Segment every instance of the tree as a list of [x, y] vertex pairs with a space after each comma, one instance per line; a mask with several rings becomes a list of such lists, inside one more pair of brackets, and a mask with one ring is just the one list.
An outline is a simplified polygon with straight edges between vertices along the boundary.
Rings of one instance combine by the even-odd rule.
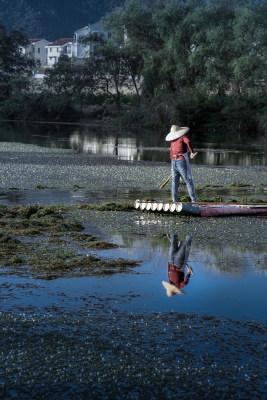
[[267, 4], [262, 2], [257, 7], [252, 3], [245, 7], [241, 7], [236, 10], [235, 21], [233, 30], [235, 41], [235, 56], [232, 61], [231, 66], [233, 70], [234, 81], [236, 89], [237, 95], [240, 96], [247, 93], [250, 89], [257, 89], [257, 91], [265, 92], [267, 83], [267, 66], [266, 62], [267, 58]]
[[75, 87], [74, 84], [74, 72], [72, 67], [70, 58], [65, 55], [61, 55], [58, 60], [58, 62], [51, 67], [45, 70], [44, 85], [45, 89], [59, 95], [63, 94], [67, 95], [71, 95]]
[[19, 30], [13, 31], [8, 35], [5, 27], [0, 23], [0, 94], [1, 98], [6, 98], [16, 91], [20, 93], [28, 88], [30, 78], [32, 74], [32, 70], [34, 66], [34, 60], [20, 53], [20, 46], [25, 46], [29, 43], [23, 32]]
[[93, 71], [96, 88], [96, 91], [107, 93], [116, 103], [118, 115], [121, 115], [121, 94], [125, 85], [127, 85], [128, 78], [126, 73], [125, 66], [120, 56], [120, 48], [111, 40], [103, 34], [93, 34], [86, 36], [83, 40], [84, 44], [90, 43], [93, 48], [93, 54], [91, 54], [86, 64], [90, 72]]
[[138, 98], [140, 97], [140, 85], [141, 73], [143, 66], [143, 60], [142, 53], [140, 50], [140, 46], [133, 40], [128, 40], [127, 25], [126, 26], [125, 16], [124, 12], [120, 8], [114, 12], [106, 16], [103, 20], [103, 26], [105, 31], [109, 32], [108, 41], [110, 46], [117, 50], [117, 53], [126, 75], [128, 76], [128, 80], [124, 82], [128, 89], [135, 92]]
[[63, 95], [71, 99], [82, 107], [83, 103], [83, 98], [86, 94], [94, 92], [95, 86], [94, 71], [86, 65], [76, 65], [75, 62], [65, 55], [61, 55], [57, 63], [52, 66], [52, 68], [46, 68], [43, 89], [43, 90], [51, 94], [55, 94], [60, 96]]
[[[153, 108], [160, 121], [175, 116], [189, 123], [198, 121], [202, 115], [216, 112], [219, 118], [230, 119], [240, 115], [240, 119], [246, 119], [250, 107], [263, 107], [264, 95], [266, 88], [267, 4], [260, 0], [168, 0], [142, 1], [130, 0], [125, 6], [106, 18], [110, 32], [122, 35], [126, 32], [127, 40], [126, 44], [134, 61], [134, 51], [138, 56], [138, 73], [142, 82], [142, 102], [150, 108], [150, 116]], [[120, 58], [125, 44], [121, 40], [120, 51]]]

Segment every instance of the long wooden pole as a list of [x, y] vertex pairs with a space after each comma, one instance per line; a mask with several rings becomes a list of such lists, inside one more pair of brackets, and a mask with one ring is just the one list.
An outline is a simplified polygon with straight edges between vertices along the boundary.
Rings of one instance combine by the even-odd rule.
[[160, 187], [161, 190], [167, 183], [168, 183], [172, 176], [172, 174], [170, 174], [170, 175], [167, 179]]

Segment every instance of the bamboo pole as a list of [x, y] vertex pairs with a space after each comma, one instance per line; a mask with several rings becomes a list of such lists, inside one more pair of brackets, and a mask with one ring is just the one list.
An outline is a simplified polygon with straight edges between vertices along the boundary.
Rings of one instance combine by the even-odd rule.
[[160, 187], [161, 190], [167, 183], [168, 183], [172, 176], [172, 174], [170, 174], [170, 175], [167, 179]]

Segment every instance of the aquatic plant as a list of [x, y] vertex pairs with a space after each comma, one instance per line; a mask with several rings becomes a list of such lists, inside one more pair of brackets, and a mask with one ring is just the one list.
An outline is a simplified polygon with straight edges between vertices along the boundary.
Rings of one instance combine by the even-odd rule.
[[[81, 232], [84, 228], [83, 224], [79, 221], [73, 218], [67, 217], [62, 211], [63, 207], [32, 205], [34, 206], [26, 206], [20, 205], [10, 209], [4, 206], [0, 208], [1, 213], [0, 226], [5, 229], [0, 229], [0, 266], [18, 267], [26, 265], [33, 275], [42, 273], [41, 278], [46, 279], [54, 279], [59, 276], [80, 275], [101, 275], [128, 271], [140, 264], [132, 260], [103, 260], [88, 253], [88, 249], [103, 249], [118, 248], [117, 244], [102, 241], [96, 236]], [[34, 235], [40, 239], [33, 242], [27, 239]], [[22, 237], [23, 241], [19, 240], [18, 237]], [[64, 208], [69, 211], [71, 208]]]
[[250, 187], [251, 185], [243, 183], [236, 183], [236, 182], [231, 184], [228, 186], [232, 188], [233, 187], [238, 187], [236, 188], [241, 187]]
[[133, 211], [134, 209], [134, 204], [133, 202], [129, 203], [120, 203], [108, 202], [104, 202], [106, 203], [98, 204], [82, 204], [77, 207], [79, 208], [92, 210], [103, 211]]

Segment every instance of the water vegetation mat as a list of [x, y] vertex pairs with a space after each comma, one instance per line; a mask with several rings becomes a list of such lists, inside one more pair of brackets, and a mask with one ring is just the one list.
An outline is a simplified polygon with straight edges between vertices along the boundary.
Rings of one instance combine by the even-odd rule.
[[26, 274], [32, 274], [36, 277], [46, 279], [53, 279], [64, 276], [104, 275], [130, 271], [140, 263], [125, 259], [103, 259], [91, 253], [92, 249], [108, 249], [118, 247], [116, 244], [102, 241], [96, 236], [81, 232], [84, 230], [84, 224], [66, 214], [71, 208], [59, 206], [40, 206], [40, 205], [8, 207], [0, 204], [0, 265], [4, 271], [3, 267], [13, 267], [15, 273]]

